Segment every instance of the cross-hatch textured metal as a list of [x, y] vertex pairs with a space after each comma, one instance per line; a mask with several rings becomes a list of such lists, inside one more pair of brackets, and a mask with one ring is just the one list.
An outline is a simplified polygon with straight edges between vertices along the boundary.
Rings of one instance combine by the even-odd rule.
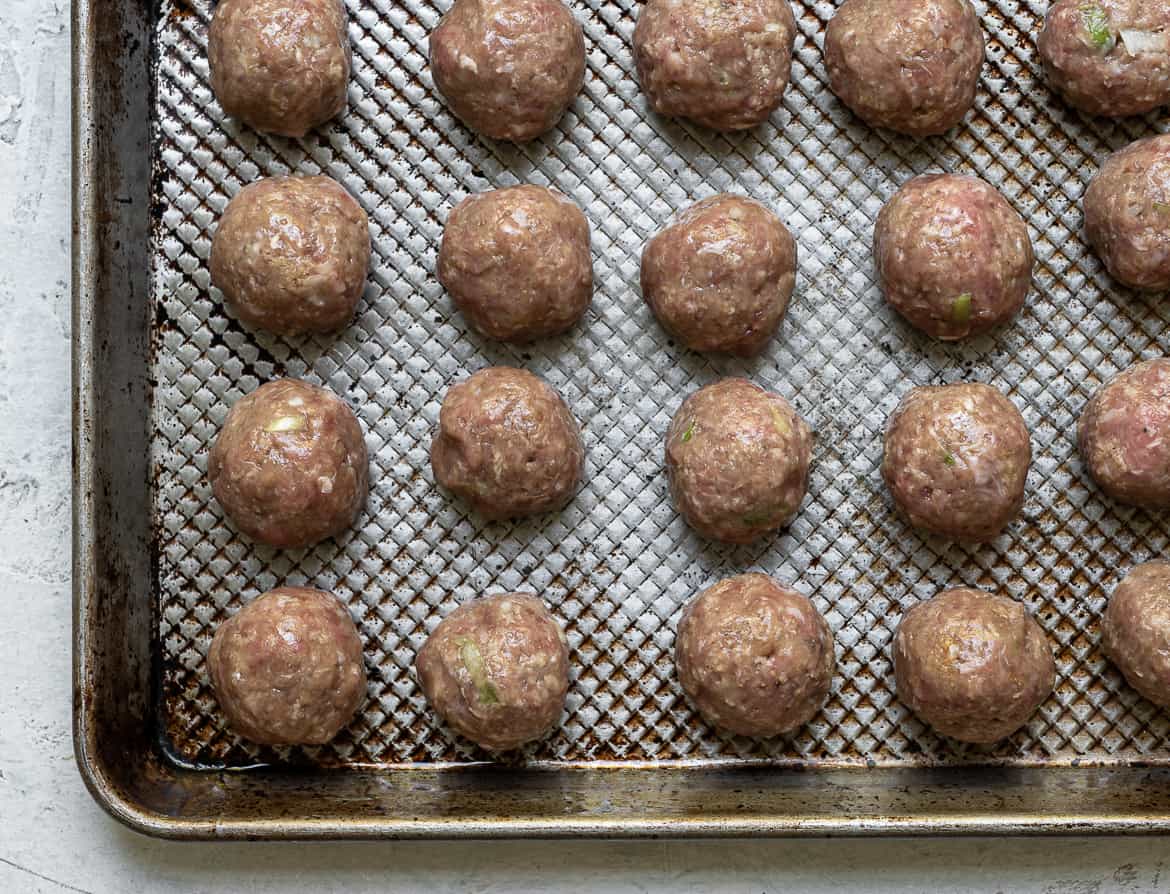
[[[426, 61], [426, 37], [448, 6], [413, 0], [349, 0], [355, 63], [348, 113], [302, 142], [267, 138], [223, 117], [208, 87], [205, 51], [210, 0], [163, 0], [158, 23], [154, 156], [154, 414], [162, 728], [175, 758], [219, 767], [282, 757], [311, 764], [460, 762], [484, 757], [435, 723], [415, 682], [412, 659], [429, 631], [457, 605], [480, 594], [515, 589], [535, 591], [563, 618], [572, 647], [573, 678], [563, 727], [527, 757], [552, 763], [604, 760], [761, 760], [805, 764], [1091, 763], [1170, 762], [1170, 717], [1136, 696], [1099, 654], [1097, 626], [1106, 597], [1124, 570], [1167, 549], [1168, 520], [1108, 503], [1087, 483], [1074, 450], [1074, 420], [1099, 383], [1140, 357], [1163, 353], [1169, 305], [1120, 291], [1082, 245], [1079, 204], [1087, 180], [1107, 153], [1156, 128], [1154, 120], [1084, 121], [1055, 98], [1042, 82], [1032, 46], [1044, 5], [1006, 0], [979, 7], [990, 46], [974, 114], [951, 136], [916, 142], [866, 128], [834, 100], [819, 52], [832, 3], [801, 3], [792, 85], [770, 123], [749, 133], [720, 135], [649, 115], [634, 76], [630, 45], [638, 5], [632, 0], [574, 2], [586, 32], [588, 68], [584, 91], [553, 133], [520, 148], [479, 140], [454, 120], [434, 91]], [[272, 377], [301, 376], [330, 386], [352, 403], [368, 434], [373, 490], [359, 529], [302, 555], [261, 548], [236, 535], [212, 499], [205, 475], [207, 449], [233, 401]], [[291, 341], [246, 331], [226, 314], [206, 272], [211, 231], [231, 195], [257, 177], [291, 171], [330, 174], [358, 196], [370, 215], [375, 248], [371, 279], [356, 320], [340, 337]], [[920, 336], [891, 315], [876, 289], [869, 246], [881, 203], [914, 174], [939, 170], [974, 173], [997, 185], [1028, 220], [1038, 259], [1033, 292], [1021, 317], [993, 335], [950, 346]], [[811, 595], [834, 631], [840, 664], [832, 695], [820, 716], [789, 740], [758, 743], [715, 735], [687, 707], [672, 669], [673, 630], [684, 601], [720, 576], [763, 569]], [[329, 747], [280, 754], [245, 743], [226, 730], [209, 688], [204, 659], [216, 625], [256, 594], [284, 582], [312, 584], [338, 593], [361, 625], [370, 675], [370, 702]], [[447, 211], [468, 193], [519, 182], [550, 184], [576, 200], [592, 222], [596, 293], [586, 320], [564, 337], [517, 350], [471, 334], [434, 277], [436, 252]], [[911, 716], [894, 695], [889, 640], [904, 609], [951, 584], [990, 587], [1026, 602], [1048, 632], [1058, 659], [1058, 687], [1024, 730], [992, 749], [955, 750]], [[799, 278], [788, 320], [762, 358], [748, 362], [689, 353], [668, 341], [640, 299], [640, 248], [670, 215], [696, 200], [724, 189], [746, 193], [772, 206], [799, 239]], [[987, 381], [1007, 391], [1031, 428], [1035, 455], [1024, 513], [995, 543], [970, 548], [922, 538], [895, 516], [878, 474], [884, 420], [908, 388], [965, 379]], [[817, 433], [809, 495], [789, 530], [750, 547], [728, 548], [698, 540], [670, 505], [662, 463], [662, 439], [672, 413], [686, 394], [722, 375], [744, 375], [790, 398]], [[434, 486], [427, 450], [448, 385], [488, 364], [524, 365], [560, 389], [583, 424], [588, 457], [584, 488], [568, 509], [531, 522], [485, 525]]]

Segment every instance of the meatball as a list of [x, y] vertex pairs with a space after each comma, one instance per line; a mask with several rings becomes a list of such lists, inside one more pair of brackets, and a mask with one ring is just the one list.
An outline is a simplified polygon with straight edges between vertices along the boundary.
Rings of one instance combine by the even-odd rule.
[[208, 35], [208, 58], [211, 86], [225, 113], [261, 131], [298, 138], [344, 111], [352, 62], [346, 12], [342, 0], [220, 0], [214, 11]]
[[707, 0], [647, 0], [639, 15], [633, 38], [634, 57], [639, 80], [653, 110], [662, 116], [687, 118], [715, 130], [743, 130], [762, 124], [780, 104], [790, 76], [796, 30], [795, 18], [787, 0], [743, 0], [733, 3], [712, 3]]
[[742, 379], [729, 377], [700, 389], [685, 400], [675, 414], [666, 435], [665, 462], [672, 498], [688, 524], [703, 537], [733, 543], [747, 543], [786, 525], [797, 512], [806, 492], [810, 466], [812, 437], [809, 427], [785, 399]]
[[1096, 392], [1086, 405], [1078, 422], [1077, 437], [1081, 458], [1098, 487], [1109, 497], [1119, 502], [1152, 509], [1170, 509], [1170, 358], [1157, 358], [1133, 365], [1116, 376]]
[[529, 141], [552, 129], [580, 91], [584, 81], [585, 49], [582, 28], [561, 0], [457, 0], [430, 36], [429, 49], [433, 82], [452, 110], [469, 128], [489, 138], [519, 142]]
[[576, 493], [585, 457], [578, 425], [561, 396], [549, 385], [525, 370], [490, 366], [451, 387], [442, 403], [438, 431], [432, 443], [431, 462], [436, 482], [468, 502], [484, 518], [494, 520], [537, 514], [561, 508]]
[[967, 0], [847, 0], [836, 11], [825, 30], [824, 55], [831, 88], [838, 98], [867, 124], [918, 137], [941, 134], [959, 124], [973, 105], [985, 51], [984, 36], [975, 10]]
[[665, 330], [687, 347], [697, 351], [723, 351], [747, 357], [760, 353], [779, 328], [794, 288], [797, 259], [796, 243], [780, 219], [759, 202], [725, 193], [695, 203], [649, 241], [641, 260], [641, 285], [644, 298]]
[[560, 334], [573, 326], [584, 315], [591, 298], [593, 285], [589, 224], [577, 205], [554, 190], [525, 184], [469, 196], [451, 211], [443, 235], [437, 264], [437, 277], [472, 326], [489, 337], [512, 342], [524, 342]]
[[1170, 290], [1170, 135], [1160, 135], [1140, 140], [1111, 155], [1104, 163], [1086, 190], [1084, 200], [1085, 233], [1087, 240], [1112, 276], [1122, 283], [1136, 289], [1156, 291]]
[[1170, 564], [1163, 562], [1150, 562], [1134, 567], [1116, 588], [1108, 604], [1102, 620], [1102, 647], [1105, 654], [1121, 671], [1128, 683], [1144, 697], [1159, 706], [1170, 708]]
[[833, 640], [829, 626], [808, 598], [763, 574], [749, 573], [721, 580], [698, 595], [684, 610], [676, 637], [676, 667], [683, 689], [707, 722], [742, 736], [767, 737], [784, 734], [810, 721], [827, 699], [835, 668]]
[[547, 735], [562, 715], [569, 680], [568, 643], [561, 627], [538, 598], [522, 593], [507, 593], [474, 600], [459, 607], [435, 628], [417, 655], [416, 668], [421, 688], [429, 704], [453, 730], [489, 751], [506, 751]]
[[979, 543], [994, 538], [1021, 511], [1031, 454], [1030, 436], [1020, 413], [1008, 398], [991, 386], [979, 383], [963, 383], [915, 388], [908, 393], [891, 416], [885, 436], [881, 473], [898, 507], [912, 526], [955, 540]]
[[332, 332], [348, 324], [364, 291], [371, 253], [367, 215], [354, 198], [337, 182], [325, 176], [266, 178], [246, 186], [231, 200], [220, 220], [212, 244], [210, 262], [211, 281], [220, 289], [233, 313], [248, 326], [284, 335]]
[[888, 304], [915, 327], [935, 337], [948, 341], [983, 333], [1012, 319], [1023, 306], [1031, 285], [1034, 254], [1025, 222], [999, 192], [977, 177], [945, 174], [917, 176], [903, 185], [881, 209], [874, 231], [874, 256], [880, 286]]
[[1170, 0], [1058, 0], [1049, 9], [1037, 43], [1038, 52], [1048, 79], [1070, 104], [1091, 115], [1117, 117], [1143, 114], [1170, 102]]
[[233, 731], [258, 744], [323, 744], [333, 739], [350, 720], [366, 696], [366, 681], [361, 638], [346, 608], [330, 593], [303, 587], [279, 587], [260, 596], [218, 627], [208, 654], [208, 669], [215, 695]]
[[328, 390], [294, 379], [284, 379], [267, 383], [235, 403], [209, 453], [208, 473], [215, 498], [238, 529], [256, 541], [283, 548], [305, 548], [337, 534], [352, 525], [364, 507], [368, 492], [368, 456], [361, 427], [347, 404]]
[[1044, 631], [1021, 604], [1009, 598], [972, 588], [949, 589], [907, 611], [896, 631], [892, 650], [898, 698], [912, 711], [941, 734], [966, 742], [987, 744], [1003, 739], [1022, 726], [1054, 689], [1055, 662]]

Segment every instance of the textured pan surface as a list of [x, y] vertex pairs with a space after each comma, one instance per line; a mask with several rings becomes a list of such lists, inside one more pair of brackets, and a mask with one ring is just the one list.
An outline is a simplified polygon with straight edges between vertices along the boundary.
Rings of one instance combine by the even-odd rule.
[[[1113, 287], [1080, 238], [1082, 191], [1106, 153], [1163, 126], [1155, 116], [1115, 124], [1083, 120], [1065, 108], [1041, 83], [1032, 43], [1044, 6], [1006, 1], [978, 5], [990, 43], [975, 113], [951, 136], [917, 143], [863, 127], [829, 93], [819, 48], [832, 3], [795, 4], [799, 28], [792, 86], [768, 126], [730, 137], [652, 117], [637, 87], [629, 47], [638, 4], [592, 0], [572, 4], [586, 31], [588, 67], [584, 92], [554, 132], [524, 148], [481, 141], [456, 123], [434, 92], [425, 60], [426, 35], [449, 4], [401, 0], [349, 0], [356, 64], [348, 114], [303, 142], [264, 138], [223, 118], [208, 88], [205, 47], [210, 0], [163, 0], [157, 22], [153, 159], [153, 443], [161, 665], [160, 725], [169, 752], [182, 763], [236, 766], [279, 758], [327, 765], [461, 762], [483, 758], [433, 723], [413, 678], [413, 656], [430, 629], [456, 605], [480, 593], [529, 588], [545, 598], [568, 627], [574, 671], [564, 728], [528, 755], [543, 762], [767, 760], [816, 765], [1079, 764], [1170, 763], [1170, 718], [1136, 696], [1099, 654], [1098, 621], [1106, 596], [1128, 565], [1165, 553], [1170, 520], [1109, 504], [1086, 482], [1072, 443], [1076, 416], [1096, 385], [1136, 359], [1164, 353], [1170, 306]], [[205, 480], [206, 451], [232, 401], [279, 374], [303, 376], [343, 393], [364, 423], [372, 458], [372, 495], [360, 530], [305, 554], [253, 547], [224, 523]], [[288, 341], [246, 331], [226, 314], [206, 275], [211, 231], [230, 196], [257, 176], [292, 171], [333, 175], [357, 195], [371, 216], [375, 268], [356, 322], [340, 338]], [[871, 225], [881, 204], [906, 178], [935, 169], [977, 174], [997, 185], [1028, 220], [1038, 259], [1034, 294], [1016, 323], [958, 347], [921, 338], [883, 307], [870, 260]], [[685, 704], [672, 671], [673, 628], [685, 599], [719, 577], [750, 569], [766, 571], [810, 595], [829, 620], [837, 642], [840, 672], [826, 710], [792, 741], [760, 744], [712, 735]], [[279, 753], [246, 745], [221, 728], [203, 661], [216, 624], [257, 593], [284, 582], [328, 587], [347, 601], [365, 636], [371, 699], [349, 730], [328, 748]], [[1058, 689], [1024, 730], [992, 750], [953, 751], [907, 713], [892, 694], [889, 639], [905, 607], [957, 583], [995, 588], [1027, 602], [1051, 637], [1058, 659]], [[591, 220], [597, 289], [590, 313], [570, 334], [518, 352], [470, 333], [433, 275], [445, 214], [467, 193], [518, 182], [552, 184], [578, 202]], [[780, 335], [760, 360], [748, 362], [698, 356], [669, 343], [643, 304], [637, 286], [640, 246], [676, 210], [721, 189], [744, 192], [773, 206], [799, 240], [797, 289]], [[884, 419], [909, 387], [968, 378], [1006, 389], [1031, 427], [1035, 457], [1023, 516], [995, 543], [970, 549], [920, 538], [894, 515], [878, 473]], [[789, 531], [750, 547], [713, 547], [692, 535], [669, 504], [661, 459], [663, 432], [682, 397], [720, 375], [744, 375], [789, 397], [816, 431], [810, 495]], [[585, 426], [586, 486], [565, 512], [520, 525], [483, 525], [435, 488], [426, 456], [442, 396], [450, 383], [489, 363], [524, 365], [559, 388]]]

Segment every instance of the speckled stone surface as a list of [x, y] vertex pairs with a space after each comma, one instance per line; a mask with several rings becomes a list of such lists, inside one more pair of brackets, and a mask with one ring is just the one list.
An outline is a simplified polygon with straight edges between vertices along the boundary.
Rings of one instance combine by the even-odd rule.
[[0, 584], [4, 612], [0, 635], [0, 892], [330, 892], [536, 892], [581, 890], [584, 878], [593, 892], [827, 892], [831, 891], [1032, 892], [1036, 894], [1143, 894], [1170, 891], [1170, 842], [1165, 839], [1054, 840], [572, 843], [532, 842], [450, 844], [175, 844], [144, 839], [109, 820], [89, 798], [74, 767], [70, 732], [69, 229], [69, 4], [64, 0], [5, 0], [0, 21], [0, 380]]

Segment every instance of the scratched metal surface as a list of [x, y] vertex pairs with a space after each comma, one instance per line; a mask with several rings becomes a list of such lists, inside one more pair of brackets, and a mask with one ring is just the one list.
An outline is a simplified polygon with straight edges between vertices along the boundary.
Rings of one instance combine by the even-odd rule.
[[[1079, 203], [1086, 182], [1106, 153], [1163, 126], [1152, 117], [1115, 124], [1083, 120], [1060, 105], [1041, 82], [1031, 41], [1044, 7], [1010, 0], [979, 6], [990, 43], [975, 113], [951, 135], [918, 143], [865, 128], [829, 92], [819, 50], [832, 3], [801, 3], [793, 84], [770, 123], [747, 134], [722, 135], [649, 116], [635, 82], [629, 46], [638, 5], [630, 0], [577, 0], [572, 8], [585, 27], [589, 65], [584, 92], [554, 133], [521, 148], [479, 140], [459, 125], [435, 96], [425, 59], [427, 36], [448, 2], [349, 0], [355, 67], [348, 114], [301, 142], [262, 137], [224, 118], [208, 87], [205, 49], [210, 0], [160, 0], [155, 51], [153, 411], [161, 725], [171, 756], [186, 763], [228, 767], [278, 759], [318, 765], [462, 762], [484, 758], [433, 722], [413, 678], [413, 656], [430, 629], [456, 605], [484, 592], [528, 588], [547, 600], [567, 626], [574, 675], [563, 727], [526, 757], [551, 764], [604, 760], [759, 761], [816, 765], [1170, 763], [1170, 719], [1130, 691], [1098, 652], [1097, 621], [1108, 591], [1128, 565], [1166, 551], [1168, 520], [1111, 505], [1087, 486], [1071, 441], [1076, 415], [1096, 385], [1135, 359], [1165, 352], [1169, 306], [1115, 289], [1082, 244]], [[365, 426], [373, 465], [369, 510], [354, 533], [305, 553], [281, 553], [249, 544], [225, 524], [205, 481], [206, 451], [231, 403], [267, 379], [299, 375], [331, 386], [349, 400]], [[917, 335], [885, 310], [874, 283], [869, 247], [876, 210], [905, 178], [934, 169], [975, 173], [996, 184], [1028, 219], [1038, 258], [1033, 295], [1016, 323], [988, 337], [949, 347]], [[206, 273], [211, 231], [230, 196], [255, 177], [290, 171], [330, 173], [352, 190], [370, 213], [375, 250], [372, 276], [357, 320], [337, 339], [286, 340], [247, 331], [225, 313]], [[840, 664], [831, 699], [816, 719], [790, 740], [759, 743], [713, 735], [686, 706], [671, 670], [672, 631], [684, 600], [717, 578], [749, 569], [765, 570], [809, 593], [833, 626]], [[259, 592], [286, 581], [322, 586], [345, 598], [365, 637], [371, 689], [368, 705], [336, 743], [321, 749], [278, 751], [253, 747], [226, 732], [210, 694], [204, 660], [215, 625]], [[447, 211], [467, 193], [518, 182], [552, 184], [581, 204], [591, 221], [597, 291], [587, 319], [568, 335], [519, 352], [470, 333], [434, 278], [436, 248]], [[903, 609], [943, 587], [961, 583], [996, 588], [1026, 602], [1049, 633], [1060, 667], [1057, 689], [1025, 729], [993, 749], [956, 750], [911, 718], [893, 695], [889, 642]], [[721, 189], [747, 193], [773, 206], [799, 239], [800, 270], [795, 298], [781, 333], [761, 359], [748, 362], [698, 356], [668, 342], [639, 299], [637, 275], [641, 245], [672, 212]], [[1032, 429], [1035, 455], [1024, 513], [998, 541], [975, 549], [921, 538], [894, 516], [878, 475], [883, 421], [906, 389], [967, 378], [990, 382], [1008, 391]], [[672, 412], [693, 388], [730, 374], [744, 375], [789, 397], [817, 432], [809, 497], [788, 531], [749, 547], [716, 547], [691, 535], [669, 504], [661, 460], [661, 441]], [[561, 390], [584, 425], [588, 457], [585, 487], [565, 512], [520, 524], [482, 524], [435, 488], [426, 454], [447, 385], [491, 362], [525, 365]]]

